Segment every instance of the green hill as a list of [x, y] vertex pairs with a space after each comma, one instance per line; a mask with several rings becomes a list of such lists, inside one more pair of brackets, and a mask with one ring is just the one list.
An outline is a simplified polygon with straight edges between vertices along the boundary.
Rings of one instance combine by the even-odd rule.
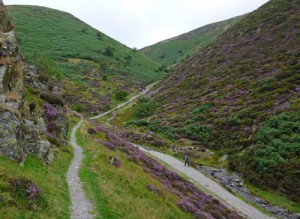
[[10, 18], [15, 27], [15, 31], [20, 41], [20, 46], [21, 52], [27, 61], [37, 65], [44, 74], [51, 77], [55, 76], [61, 79], [63, 89], [66, 100], [78, 110], [90, 112], [102, 111], [109, 108], [117, 103], [114, 93], [115, 90], [124, 90], [130, 93], [135, 92], [146, 85], [162, 78], [165, 73], [159, 69], [160, 65], [91, 27], [70, 14], [48, 8], [33, 6], [9, 6], [8, 9]]
[[[179, 145], [186, 146], [192, 145], [194, 150], [190, 151], [197, 163], [208, 162], [204, 156], [206, 149], [213, 150], [215, 155], [211, 157], [210, 164], [229, 166], [232, 171], [237, 171], [255, 185], [266, 188], [270, 188], [295, 200], [300, 201], [299, 185], [300, 153], [300, 76], [299, 53], [300, 40], [299, 36], [300, 10], [299, 0], [271, 0], [262, 7], [245, 17], [228, 31], [219, 36], [213, 44], [202, 49], [198, 53], [182, 63], [176, 66], [174, 71], [158, 85], [158, 91], [155, 96], [155, 100], [146, 104], [143, 100], [139, 107], [132, 110], [134, 115], [140, 119], [144, 115], [153, 115], [147, 119], [136, 121], [130, 123], [143, 128], [147, 128], [158, 133]], [[219, 158], [223, 155], [230, 155], [226, 163], [218, 163]]]
[[153, 45], [144, 48], [140, 50], [141, 53], [154, 60], [164, 65], [171, 65], [181, 61], [185, 59], [196, 52], [200, 49], [211, 43], [221, 34], [242, 19], [243, 16], [239, 16], [234, 18], [219, 22], [207, 25], [183, 34], [179, 36], [165, 40]]

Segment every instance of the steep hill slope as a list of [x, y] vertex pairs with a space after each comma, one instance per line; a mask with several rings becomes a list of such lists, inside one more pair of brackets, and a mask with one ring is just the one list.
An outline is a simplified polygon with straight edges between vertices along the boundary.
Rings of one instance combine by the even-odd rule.
[[113, 103], [115, 105], [114, 90], [124, 90], [128, 92], [133, 92], [150, 83], [162, 78], [165, 73], [159, 70], [160, 65], [149, 59], [91, 27], [69, 14], [48, 8], [32, 6], [11, 6], [8, 8], [10, 17], [15, 27], [15, 31], [20, 40], [20, 48], [27, 61], [35, 63], [43, 73], [52, 76], [54, 75], [67, 80], [63, 80], [63, 85], [67, 101], [75, 106], [75, 109], [85, 111], [99, 111], [110, 108]]
[[257, 185], [271, 188], [289, 196], [295, 200], [300, 201], [299, 181], [300, 158], [300, 68], [299, 53], [300, 39], [299, 35], [300, 13], [300, 5], [298, 0], [285, 1], [281, 0], [272, 0], [254, 12], [248, 15], [228, 31], [221, 35], [213, 44], [202, 49], [195, 55], [182, 64], [178, 65], [172, 74], [159, 84], [154, 103], [158, 104], [157, 115], [150, 117], [148, 121], [130, 122], [139, 126], [146, 126], [151, 130], [159, 133], [185, 146], [192, 145], [190, 153], [197, 157], [201, 157], [206, 148], [214, 149], [219, 155], [229, 154], [229, 166], [232, 170], [239, 171], [243, 176]]
[[144, 48], [140, 50], [141, 53], [154, 60], [164, 65], [170, 65], [185, 59], [189, 56], [195, 53], [199, 49], [211, 43], [221, 34], [242, 19], [243, 16], [239, 16], [234, 18], [219, 22], [207, 25], [191, 31], [176, 37], [168, 39], [153, 45]]

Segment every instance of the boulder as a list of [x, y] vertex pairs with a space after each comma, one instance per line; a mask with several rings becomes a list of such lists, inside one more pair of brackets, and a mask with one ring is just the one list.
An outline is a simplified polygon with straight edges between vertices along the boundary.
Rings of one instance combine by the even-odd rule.
[[38, 157], [42, 159], [44, 159], [48, 153], [50, 149], [51, 145], [51, 143], [47, 141], [41, 140], [37, 142], [37, 143], [39, 147]]
[[23, 153], [22, 148], [20, 144], [21, 140], [20, 129], [20, 122], [16, 116], [12, 113], [7, 111], [3, 112], [0, 112], [0, 154], [7, 156], [13, 159], [17, 159], [21, 157]]
[[17, 40], [13, 31], [11, 31], [7, 33], [3, 33], [3, 35], [4, 43], [6, 44], [6, 48], [9, 55], [13, 55], [13, 52], [15, 52], [18, 46], [17, 41]]
[[47, 130], [46, 125], [43, 118], [41, 117], [37, 118], [38, 133], [39, 132], [40, 134], [44, 134], [42, 133], [46, 134]]
[[35, 155], [41, 159], [45, 160], [46, 158], [47, 160], [47, 155], [49, 152], [51, 145], [51, 143], [47, 141], [43, 140], [40, 140], [36, 141], [32, 141], [28, 143], [27, 148], [28, 152]]
[[4, 75], [6, 71], [7, 67], [5, 66], [0, 66], [0, 93], [3, 93], [3, 81]]

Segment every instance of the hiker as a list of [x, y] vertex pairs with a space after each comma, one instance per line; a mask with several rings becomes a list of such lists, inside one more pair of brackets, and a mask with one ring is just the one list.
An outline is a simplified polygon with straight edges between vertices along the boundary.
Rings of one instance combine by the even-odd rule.
[[184, 159], [185, 161], [185, 167], [187, 164], [189, 168], [189, 158], [187, 154]]

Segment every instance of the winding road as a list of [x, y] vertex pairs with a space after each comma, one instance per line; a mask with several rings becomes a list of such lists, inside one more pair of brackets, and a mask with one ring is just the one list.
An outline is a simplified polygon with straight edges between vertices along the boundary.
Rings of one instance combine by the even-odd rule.
[[[176, 171], [186, 175], [194, 181], [198, 185], [210, 191], [212, 195], [219, 199], [234, 209], [247, 218], [258, 219], [267, 219], [271, 217], [269, 217], [243, 201], [229, 192], [221, 186], [212, 180], [195, 169], [191, 167], [185, 167], [183, 163], [177, 159], [171, 156], [153, 150], [149, 150], [142, 147], [143, 146], [136, 145], [141, 150], [155, 157], [171, 166]], [[73, 128], [71, 138], [71, 144], [74, 148], [74, 157], [67, 176], [71, 195], [72, 203], [72, 219], [86, 218], [89, 219], [94, 217], [90, 213], [92, 210], [92, 205], [89, 201], [85, 196], [78, 175], [78, 170], [81, 164], [83, 157], [82, 150], [76, 143], [76, 139], [75, 134], [77, 130], [82, 124], [82, 120]], [[150, 85], [138, 95], [134, 96], [127, 101], [119, 105], [113, 109], [106, 112], [97, 116], [90, 118], [94, 120], [102, 117], [110, 113], [114, 112], [123, 107], [135, 101], [139, 97], [146, 94], [156, 83]]]
[[[82, 188], [82, 184], [79, 179], [78, 172], [82, 162], [83, 157], [84, 159], [82, 148], [77, 145], [76, 140], [76, 132], [81, 126], [83, 122], [82, 119], [77, 125], [73, 127], [70, 140], [70, 144], [74, 149], [74, 156], [68, 171], [67, 176], [67, 180], [72, 203], [71, 206], [71, 219], [91, 219], [95, 217], [91, 213], [93, 210], [93, 206], [91, 202], [87, 199], [84, 192]], [[135, 101], [139, 97], [147, 93], [157, 82], [147, 86], [144, 90], [137, 95], [133, 96], [127, 101], [118, 105], [118, 106], [100, 115], [90, 118], [91, 119], [97, 119], [115, 111]]]

